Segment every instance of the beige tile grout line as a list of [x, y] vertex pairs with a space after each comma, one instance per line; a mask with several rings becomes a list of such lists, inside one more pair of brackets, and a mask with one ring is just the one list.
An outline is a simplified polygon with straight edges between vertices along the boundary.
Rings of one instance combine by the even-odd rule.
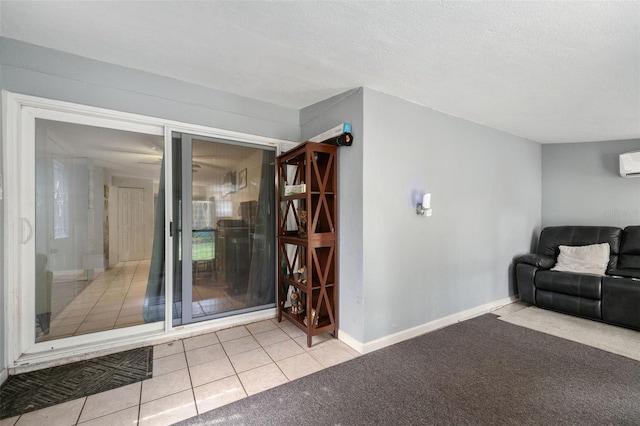
[[[136, 267], [128, 283], [128, 287], [122, 303], [119, 310], [118, 311], [113, 328], [122, 328], [126, 327], [131, 325], [121, 325], [118, 327], [118, 319], [120, 318], [123, 308], [124, 305], [130, 292], [131, 292], [133, 279], [136, 275], [140, 266], [141, 261], [137, 261]], [[107, 288], [110, 287], [111, 283], [110, 284]]]
[[[218, 339], [219, 343], [232, 368], [245, 394], [246, 395], [248, 396], [248, 393], [243, 382], [240, 379], [239, 374], [236, 369], [236, 368], [233, 363], [232, 363], [229, 355], [224, 347], [222, 340], [221, 342], [216, 332], [216, 336]], [[229, 341], [238, 340], [239, 338], [237, 339], [231, 339], [227, 341]], [[253, 336], [249, 330], [247, 329], [251, 336], [253, 337]], [[244, 325], [242, 327], [246, 328]]]
[[[265, 333], [272, 330], [263, 331], [262, 333], [252, 333], [248, 328], [247, 330], [250, 336], [258, 343], [260, 347], [267, 355], [271, 361], [271, 363], [275, 365], [282, 374], [287, 381], [287, 383], [292, 382], [289, 378], [279, 365], [278, 365], [276, 360], [264, 349], [264, 345], [259, 342], [254, 337], [259, 334]], [[242, 399], [246, 398], [250, 396], [244, 384], [238, 375], [240, 374], [232, 362], [230, 356], [222, 343], [219, 339], [216, 332], [211, 332], [215, 334], [218, 339], [218, 343], [220, 346], [232, 367], [236, 377], [240, 383], [244, 392], [246, 396]], [[188, 371], [192, 394], [197, 414], [202, 414], [197, 404], [197, 400], [195, 396], [195, 387], [192, 380], [191, 375], [190, 367], [187, 360], [186, 355], [187, 351], [183, 342], [182, 349], [182, 353], [185, 357], [186, 364], [187, 364], [186, 368]], [[261, 368], [269, 364], [257, 367], [244, 371], [243, 373]], [[224, 343], [229, 342], [240, 339], [248, 336], [244, 336], [225, 341]], [[291, 336], [287, 335], [288, 339], [296, 344], [298, 344]], [[284, 332], [281, 327], [277, 324], [275, 324], [278, 330], [280, 330]], [[284, 358], [280, 361], [291, 358], [298, 355], [292, 355], [292, 356]], [[208, 385], [210, 383], [204, 383], [197, 387]], [[156, 359], [161, 359], [171, 355], [160, 357]], [[322, 370], [327, 367], [322, 366]], [[181, 339], [179, 340], [183, 341], [186, 339]], [[270, 319], [265, 321], [271, 321]], [[213, 346], [212, 344], [207, 346]], [[282, 343], [281, 341], [277, 343]], [[196, 349], [201, 349], [200, 347]], [[142, 404], [140, 402], [140, 407]], [[175, 394], [169, 394], [174, 395]]]
[[137, 423], [135, 423], [139, 425], [140, 423], [141, 412], [142, 398], [143, 381], [141, 381], [140, 386], [140, 391], [138, 399], [138, 413], [136, 417]]
[[[191, 387], [191, 391], [193, 400], [197, 415], [201, 414], [198, 406], [197, 401], [195, 394], [195, 388], [193, 385], [193, 383], [187, 357], [186, 356], [186, 347], [185, 349], [184, 344], [182, 341], [182, 353], [185, 359], [186, 368], [187, 370], [187, 374], [189, 375], [189, 379]], [[140, 419], [138, 419], [138, 424], [140, 423]], [[216, 337], [217, 339], [217, 334]]]
[[83, 411], [86, 405], [87, 401], [87, 397], [84, 397], [84, 401], [80, 410], [78, 414], [77, 419], [75, 423], [76, 425], [79, 424], [80, 419]]

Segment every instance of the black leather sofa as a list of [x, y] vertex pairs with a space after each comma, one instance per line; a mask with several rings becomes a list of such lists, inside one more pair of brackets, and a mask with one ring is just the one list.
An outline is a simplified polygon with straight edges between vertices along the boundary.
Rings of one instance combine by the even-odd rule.
[[[546, 227], [541, 233], [536, 253], [519, 256], [515, 259], [516, 281], [521, 300], [540, 307], [617, 325], [640, 330], [640, 226], [630, 226], [623, 229], [615, 227], [573, 226]], [[610, 246], [610, 256], [606, 274], [602, 276], [555, 271], [549, 270], [555, 265], [560, 245], [573, 246], [582, 246], [607, 242]]]

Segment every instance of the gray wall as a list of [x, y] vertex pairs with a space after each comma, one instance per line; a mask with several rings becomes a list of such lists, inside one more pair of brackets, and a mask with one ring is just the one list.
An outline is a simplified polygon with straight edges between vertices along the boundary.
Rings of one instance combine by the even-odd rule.
[[640, 150], [640, 138], [635, 140], [543, 145], [542, 150], [542, 222], [544, 226], [565, 225], [581, 225], [624, 226], [640, 224], [640, 178], [622, 178], [619, 173], [619, 155], [625, 152]]
[[[5, 305], [4, 300], [4, 265], [9, 259], [5, 258], [4, 251], [4, 196], [0, 202], [0, 372], [6, 367], [5, 354], [5, 346], [4, 342], [5, 338], [5, 314], [4, 309]], [[0, 143], [4, 145], [3, 131], [5, 122], [2, 107], [2, 102], [0, 102], [0, 117], [2, 117], [2, 125], [0, 125]], [[3, 77], [2, 54], [2, 50], [0, 50], [0, 88], [2, 87]], [[3, 149], [0, 149], [0, 165], [4, 164], [3, 153]], [[0, 184], [4, 185], [4, 177], [0, 179]], [[1, 171], [0, 174], [4, 176], [4, 169], [2, 165]]]
[[[139, 71], [81, 57], [0, 37], [0, 88], [13, 92], [89, 105], [242, 132], [274, 138], [297, 141], [300, 135], [299, 120], [299, 111], [222, 92]], [[4, 351], [4, 331], [9, 324], [3, 324], [4, 312], [0, 312], [0, 370], [5, 366]], [[4, 285], [0, 274], [0, 311], [4, 306], [3, 299]], [[0, 251], [2, 268], [9, 259]], [[0, 225], [0, 238], [4, 234]]]
[[15, 92], [134, 113], [248, 133], [258, 135], [289, 140], [299, 140], [299, 114], [297, 110], [251, 99], [144, 72], [81, 57], [0, 37], [0, 46], [2, 70], [2, 88]]
[[[364, 343], [502, 298], [515, 294], [510, 271], [513, 256], [530, 251], [532, 235], [538, 232], [541, 221], [541, 148], [540, 144], [466, 121], [370, 89], [364, 88], [364, 136], [363, 147], [363, 233]], [[432, 192], [433, 217], [417, 216], [415, 206], [424, 191]]]
[[339, 224], [339, 328], [360, 342], [364, 341], [363, 268], [363, 229], [361, 225], [363, 220], [363, 161], [364, 140], [363, 125], [363, 89], [354, 89], [303, 109], [300, 113], [302, 140], [307, 140], [343, 122], [352, 123], [353, 145], [349, 147], [340, 147], [338, 153], [338, 177], [340, 190], [338, 198]]
[[[340, 329], [364, 343], [487, 303], [514, 295], [511, 267], [513, 256], [530, 251], [532, 236], [539, 232], [541, 219], [541, 146], [537, 143], [471, 123], [370, 89], [365, 88], [348, 92], [301, 110], [302, 139], [307, 139], [344, 121], [353, 123], [354, 146], [339, 148], [340, 214]], [[432, 192], [434, 213], [432, 218], [416, 216], [415, 205], [424, 191]]]
[[[0, 37], [0, 88], [11, 91], [283, 139], [305, 140], [345, 120], [353, 124], [354, 146], [340, 148], [339, 166], [340, 192], [340, 327], [359, 341], [366, 342], [514, 294], [508, 273], [513, 256], [530, 250], [531, 236], [539, 231], [541, 216], [541, 149], [539, 144], [481, 126], [369, 89], [355, 89], [299, 111], [249, 99], [146, 73], [26, 44]], [[415, 204], [423, 191], [432, 191], [434, 215], [430, 218], [415, 215]]]

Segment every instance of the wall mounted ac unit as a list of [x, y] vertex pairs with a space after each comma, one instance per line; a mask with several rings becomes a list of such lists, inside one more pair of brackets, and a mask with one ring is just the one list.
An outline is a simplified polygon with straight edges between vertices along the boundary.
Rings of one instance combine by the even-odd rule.
[[640, 177], [640, 151], [636, 151], [625, 153], [620, 155], [619, 159], [620, 175], [627, 178], [632, 177]]

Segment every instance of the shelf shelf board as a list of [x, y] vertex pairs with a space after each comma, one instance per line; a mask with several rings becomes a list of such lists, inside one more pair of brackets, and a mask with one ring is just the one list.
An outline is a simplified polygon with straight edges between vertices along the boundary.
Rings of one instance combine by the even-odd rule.
[[[305, 284], [299, 281], [300, 274], [296, 273], [292, 275], [294, 276], [288, 275], [282, 275], [281, 277], [286, 284], [292, 285], [302, 291], [308, 292], [310, 290], [320, 290], [323, 286], [320, 284], [312, 285], [308, 280]], [[328, 283], [323, 287], [329, 288], [334, 286], [334, 283]]]
[[282, 163], [285, 163], [293, 165], [296, 163], [300, 163], [305, 161], [306, 157], [306, 152], [307, 150], [311, 152], [332, 153], [336, 152], [335, 146], [316, 142], [307, 141], [281, 154], [280, 158]]
[[284, 317], [288, 319], [295, 325], [299, 328], [306, 332], [308, 331], [313, 336], [329, 332], [335, 331], [335, 326], [330, 322], [329, 318], [321, 317], [317, 326], [313, 326], [309, 329], [304, 323], [304, 320], [308, 312], [301, 314], [293, 314], [290, 307], [287, 308], [282, 308], [282, 313]]
[[326, 246], [330, 246], [335, 244], [335, 233], [328, 232], [326, 233], [322, 233], [312, 234], [307, 238], [301, 238], [297, 236], [291, 235], [282, 235], [278, 236], [279, 240], [283, 243], [302, 246], [307, 246], [311, 245], [315, 246], [322, 245], [324, 242]]
[[296, 194], [284, 196], [281, 196], [280, 200], [283, 201], [287, 201], [296, 200], [305, 199], [307, 194], [305, 193], [299, 193], [301, 194]]
[[[283, 201], [301, 200], [306, 198], [307, 197], [307, 193], [305, 191], [305, 193], [289, 195], [285, 196], [281, 196], [280, 200]], [[312, 196], [318, 196], [322, 194], [320, 191], [309, 191], [308, 193]], [[331, 191], [327, 192], [324, 192], [324, 195], [330, 197], [335, 195], [335, 193]]]

